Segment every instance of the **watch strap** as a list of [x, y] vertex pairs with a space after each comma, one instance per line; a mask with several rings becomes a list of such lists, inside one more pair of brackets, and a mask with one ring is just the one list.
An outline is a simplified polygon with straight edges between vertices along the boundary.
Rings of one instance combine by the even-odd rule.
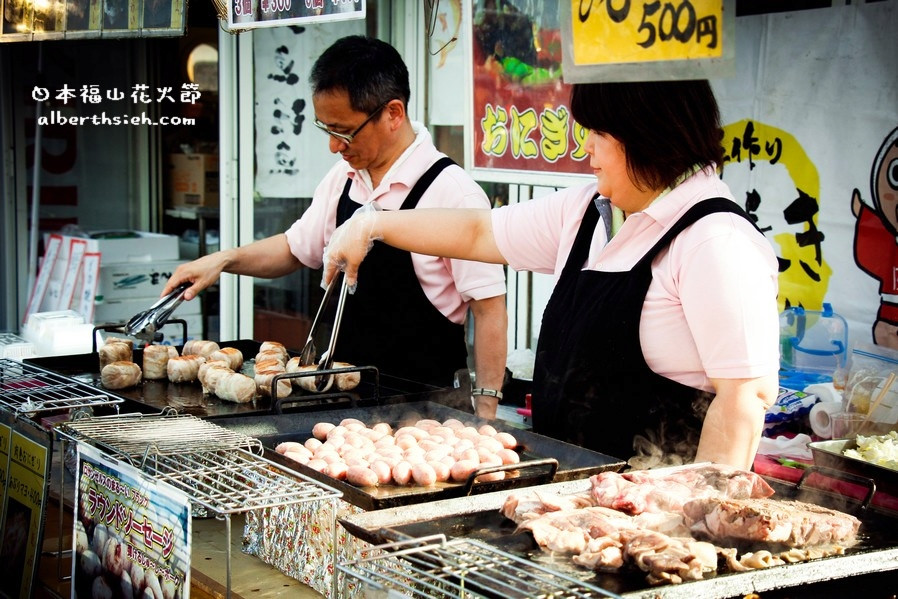
[[481, 388], [474, 388], [471, 392], [472, 396], [488, 396], [495, 397], [499, 400], [502, 400], [503, 394], [501, 391], [493, 389]]

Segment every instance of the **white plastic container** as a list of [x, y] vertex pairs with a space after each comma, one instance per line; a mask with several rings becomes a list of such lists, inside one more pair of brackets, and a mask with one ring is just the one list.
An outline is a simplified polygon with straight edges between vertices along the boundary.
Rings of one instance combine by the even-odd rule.
[[38, 356], [49, 356], [91, 353], [92, 343], [93, 324], [83, 322], [83, 316], [72, 310], [44, 312], [32, 314], [23, 328], [23, 337], [34, 346], [34, 353]]

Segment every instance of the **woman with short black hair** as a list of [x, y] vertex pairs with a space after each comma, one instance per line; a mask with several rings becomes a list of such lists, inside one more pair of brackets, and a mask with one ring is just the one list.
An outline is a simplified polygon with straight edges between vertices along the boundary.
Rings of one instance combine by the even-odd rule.
[[[351, 279], [373, 238], [418, 253], [508, 264], [514, 269], [555, 274], [556, 283], [544, 313], [538, 343], [532, 398], [534, 431], [626, 459], [647, 445], [690, 461], [712, 461], [750, 469], [762, 433], [765, 411], [778, 395], [778, 355], [777, 259], [771, 246], [716, 172], [723, 158], [718, 108], [708, 81], [667, 82], [574, 84], [571, 102], [572, 115], [589, 131], [584, 145], [597, 181], [521, 204], [494, 209], [446, 211], [432, 214], [360, 213], [335, 233], [328, 250], [326, 278], [342, 267]], [[626, 217], [617, 229], [608, 202]]]

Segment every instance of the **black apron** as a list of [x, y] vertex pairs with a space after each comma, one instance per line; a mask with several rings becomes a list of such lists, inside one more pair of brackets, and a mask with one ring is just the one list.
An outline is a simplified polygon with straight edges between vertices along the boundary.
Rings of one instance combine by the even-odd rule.
[[[359, 268], [356, 292], [347, 296], [337, 342], [337, 354], [340, 360], [357, 365], [374, 365], [384, 374], [443, 387], [452, 387], [455, 371], [466, 368], [467, 354], [464, 326], [451, 321], [435, 308], [422, 289], [415, 272], [410, 253], [376, 241]], [[444, 168], [455, 163], [445, 156], [427, 170], [411, 189], [400, 210], [414, 209], [425, 191]], [[348, 179], [338, 204], [336, 222], [338, 227], [361, 206], [348, 197], [352, 179]]]
[[[537, 349], [532, 400], [534, 431], [619, 458], [628, 459], [634, 455], [634, 436], [641, 435], [655, 443], [665, 454], [676, 453], [691, 461], [694, 456], [703, 418], [712, 394], [678, 383], [653, 372], [645, 362], [639, 338], [639, 328], [643, 304], [652, 279], [651, 262], [684, 229], [706, 215], [719, 212], [731, 212], [752, 220], [736, 204], [723, 198], [713, 198], [694, 205], [628, 272], [608, 272], [583, 270], [599, 215], [591, 200], [569, 256], [544, 312]], [[684, 444], [693, 454], [684, 455]]]

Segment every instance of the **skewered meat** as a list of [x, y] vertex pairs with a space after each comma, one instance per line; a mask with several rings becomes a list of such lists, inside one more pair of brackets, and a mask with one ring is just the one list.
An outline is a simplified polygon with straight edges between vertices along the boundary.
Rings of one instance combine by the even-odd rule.
[[101, 381], [104, 387], [111, 389], [122, 389], [134, 386], [140, 382], [142, 374], [140, 368], [136, 363], [128, 361], [115, 361], [105, 366], [101, 372]]
[[[260, 395], [269, 396], [273, 396], [272, 389], [272, 382], [275, 376], [286, 372], [286, 368], [275, 360], [271, 360], [261, 365], [257, 361], [256, 366], [254, 379], [257, 387], [257, 391]], [[289, 379], [280, 379], [277, 383], [276, 394], [278, 398], [288, 397], [292, 390], [292, 385]]]
[[174, 383], [185, 382], [192, 382], [197, 380], [198, 373], [200, 365], [205, 362], [205, 358], [198, 355], [186, 355], [169, 359], [167, 366], [167, 372], [169, 381]]
[[[354, 389], [359, 385], [361, 377], [359, 372], [353, 372], [335, 373], [335, 383], [338, 389], [342, 391], [346, 391]], [[344, 368], [350, 368], [354, 365], [344, 362], [333, 362], [333, 369]]]
[[217, 379], [215, 386], [215, 395], [221, 399], [238, 403], [245, 403], [254, 399], [256, 392], [256, 383], [252, 378], [241, 373], [237, 373], [220, 369], [224, 372], [214, 372]]
[[260, 344], [259, 353], [271, 352], [279, 356], [281, 362], [285, 365], [289, 358], [288, 351], [282, 343], [274, 341], [265, 341]]
[[146, 346], [143, 350], [143, 375], [144, 379], [152, 380], [167, 379], [167, 364], [170, 358], [174, 357], [178, 357], [177, 349], [172, 346], [153, 344]]
[[[223, 370], [226, 373], [234, 372], [225, 360], [208, 360], [200, 365], [197, 374], [197, 379], [203, 387], [203, 392], [207, 394], [214, 394], [217, 380], [221, 375]], [[214, 368], [218, 372], [211, 372]]]
[[[293, 385], [301, 389], [312, 392], [317, 391], [315, 382], [316, 376], [310, 374], [307, 376], [303, 376], [290, 379]], [[313, 372], [317, 370], [317, 366], [315, 364], [302, 366], [299, 363], [299, 357], [289, 359], [286, 365], [286, 370], [288, 373], [305, 372]]]
[[101, 372], [106, 365], [116, 361], [132, 361], [133, 355], [133, 343], [122, 339], [110, 338], [98, 350], [100, 369]]
[[235, 371], [239, 371], [243, 365], [244, 359], [242, 352], [238, 349], [233, 347], [225, 347], [212, 352], [208, 357], [209, 360], [222, 360], [227, 362], [230, 369]]
[[799, 501], [780, 501], [769, 499], [730, 499], [709, 497], [689, 501], [684, 506], [684, 512], [687, 523], [697, 535], [722, 543], [731, 540], [778, 543], [791, 547], [801, 547], [837, 543], [854, 543], [861, 522], [852, 515]]
[[[334, 383], [339, 391], [347, 391], [356, 388], [360, 382], [361, 377], [359, 372], [350, 372], [336, 373], [334, 376]], [[301, 366], [299, 357], [294, 357], [287, 361], [286, 366], [286, 371], [290, 373], [299, 372], [309, 372], [316, 371], [318, 367], [314, 364]], [[312, 392], [317, 392], [317, 388], [315, 382], [315, 376], [310, 375], [291, 379], [294, 385], [304, 390]], [[344, 362], [333, 362], [333, 369], [344, 368], [350, 368], [354, 365]]]
[[216, 342], [207, 340], [188, 340], [185, 344], [182, 350], [182, 356], [192, 355], [196, 355], [207, 358], [214, 352], [220, 350], [219, 346]]

